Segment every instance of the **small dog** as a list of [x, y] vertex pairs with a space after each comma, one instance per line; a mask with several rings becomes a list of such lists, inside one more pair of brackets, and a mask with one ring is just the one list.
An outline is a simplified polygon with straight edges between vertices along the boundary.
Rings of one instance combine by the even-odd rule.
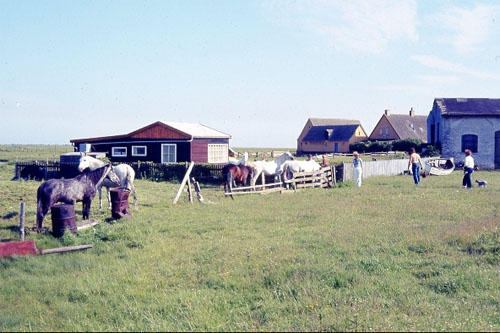
[[487, 187], [488, 183], [486, 180], [476, 180], [478, 179], [475, 180], [479, 187]]

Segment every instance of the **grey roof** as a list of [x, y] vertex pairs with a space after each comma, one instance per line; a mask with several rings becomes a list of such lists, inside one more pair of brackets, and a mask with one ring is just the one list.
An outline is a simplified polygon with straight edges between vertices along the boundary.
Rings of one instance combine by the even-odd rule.
[[202, 124], [196, 123], [171, 122], [170, 122], [163, 122], [167, 125], [180, 131], [190, 135], [194, 138], [231, 138], [230, 135], [214, 129]]
[[309, 118], [309, 120], [313, 126], [324, 126], [345, 125], [352, 125], [357, 124], [355, 125], [360, 125], [360, 121], [358, 120], [339, 119], [329, 118]]
[[386, 117], [389, 122], [395, 131], [401, 139], [412, 138], [419, 139], [423, 141], [427, 141], [427, 116], [413, 116], [401, 114], [392, 114]]
[[351, 139], [359, 125], [359, 124], [349, 125], [345, 125], [315, 126], [310, 129], [304, 138], [303, 141], [315, 142], [320, 141], [325, 141], [327, 134], [329, 141], [347, 141]]
[[442, 115], [459, 116], [500, 116], [500, 99], [484, 98], [436, 98], [434, 103], [440, 110]]

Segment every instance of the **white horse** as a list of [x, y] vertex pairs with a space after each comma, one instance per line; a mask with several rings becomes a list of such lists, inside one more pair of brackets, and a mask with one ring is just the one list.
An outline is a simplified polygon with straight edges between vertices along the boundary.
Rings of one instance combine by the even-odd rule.
[[[102, 186], [106, 187], [107, 191], [108, 208], [111, 208], [110, 188], [115, 188], [119, 187], [122, 189], [126, 189], [132, 192], [134, 201], [134, 206], [137, 207], [137, 200], [135, 188], [133, 184], [135, 176], [135, 172], [132, 167], [126, 164], [120, 164], [114, 167], [114, 171], [120, 180], [119, 184], [110, 182], [106, 179], [98, 186], [99, 200], [99, 209], [102, 210]], [[95, 158], [88, 156], [82, 154], [81, 159], [80, 157], [78, 168], [79, 172], [81, 172], [87, 168], [88, 168], [92, 171], [105, 165], [105, 162]]]
[[257, 161], [247, 163], [255, 169], [254, 175], [251, 181], [251, 185], [255, 186], [256, 181], [263, 171], [265, 175], [269, 176], [273, 175], [278, 177], [281, 182], [281, 174], [283, 171], [283, 166], [285, 162], [289, 160], [293, 160], [294, 158], [290, 152], [286, 152], [280, 156], [272, 161]]
[[248, 157], [248, 152], [245, 152], [240, 160], [236, 160], [235, 158], [230, 158], [228, 162], [230, 164], [237, 165], [241, 165], [245, 166], [247, 165]]
[[296, 160], [290, 161], [286, 161], [284, 164], [283, 169], [284, 179], [291, 179], [289, 178], [293, 177], [293, 174], [300, 172], [308, 172], [317, 171], [321, 169], [321, 166], [315, 161], [311, 159], [312, 160], [300, 161]]

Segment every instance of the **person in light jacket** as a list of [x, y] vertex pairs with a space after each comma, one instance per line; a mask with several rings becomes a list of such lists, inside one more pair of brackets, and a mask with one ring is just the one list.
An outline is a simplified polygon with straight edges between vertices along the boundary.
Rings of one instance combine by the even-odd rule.
[[353, 153], [354, 160], [353, 158], [353, 170], [354, 176], [353, 174], [354, 182], [356, 187], [361, 187], [362, 179], [363, 166], [363, 162], [361, 158], [360, 159], [359, 154], [356, 150]]
[[473, 159], [471, 150], [467, 149], [465, 151], [466, 158], [465, 156], [464, 163], [464, 172], [463, 183], [463, 187], [468, 189], [472, 189], [472, 185], [471, 176], [474, 170], [474, 159]]

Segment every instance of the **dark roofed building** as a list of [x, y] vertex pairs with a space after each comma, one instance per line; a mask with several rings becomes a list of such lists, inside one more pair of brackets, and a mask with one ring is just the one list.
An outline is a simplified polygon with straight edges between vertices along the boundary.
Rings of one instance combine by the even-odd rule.
[[204, 125], [196, 123], [163, 122], [158, 121], [127, 134], [70, 140], [76, 151], [105, 152], [112, 162], [127, 162], [148, 161], [160, 163], [191, 162], [204, 163], [227, 163], [228, 159], [229, 140], [231, 136]]
[[436, 98], [433, 103], [433, 107], [429, 114], [427, 122], [428, 134], [428, 141], [433, 145], [440, 147], [443, 157], [454, 157], [456, 164], [463, 162], [465, 149], [471, 149], [476, 164], [483, 168], [494, 169], [500, 169], [500, 99], [484, 98]]
[[312, 153], [328, 153], [349, 152], [349, 144], [356, 142], [366, 140], [367, 136], [365, 131], [358, 120], [335, 119], [321, 118], [309, 118], [297, 141], [297, 154]]
[[417, 116], [412, 107], [408, 114], [391, 114], [390, 110], [386, 110], [372, 132], [369, 138], [371, 140], [386, 141], [390, 140], [413, 139], [418, 139], [427, 142], [427, 116]]

